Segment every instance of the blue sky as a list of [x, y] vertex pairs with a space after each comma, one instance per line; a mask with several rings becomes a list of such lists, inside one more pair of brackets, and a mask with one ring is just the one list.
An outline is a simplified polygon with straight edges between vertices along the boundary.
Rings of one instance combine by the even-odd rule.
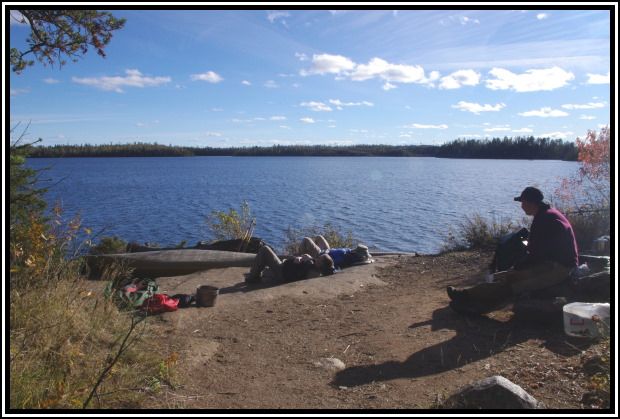
[[[36, 64], [19, 75], [10, 74], [10, 124], [29, 124], [29, 138], [43, 138], [43, 144], [123, 143], [139, 141], [178, 145], [223, 147], [286, 144], [439, 144], [458, 138], [541, 136], [571, 140], [610, 122], [610, 12], [590, 10], [327, 10], [321, 10], [194, 10], [111, 10], [114, 15], [128, 19], [124, 28], [115, 32], [103, 59], [90, 49], [84, 58], [59, 68]], [[29, 28], [13, 21], [10, 27], [10, 46], [22, 47]]]

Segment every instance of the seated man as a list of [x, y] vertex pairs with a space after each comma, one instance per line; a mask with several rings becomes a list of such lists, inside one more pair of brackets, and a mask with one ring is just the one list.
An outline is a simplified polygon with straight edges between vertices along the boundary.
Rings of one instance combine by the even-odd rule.
[[369, 252], [367, 246], [359, 244], [356, 248], [352, 249], [348, 248], [331, 248], [328, 242], [322, 235], [318, 235], [314, 240], [308, 237], [303, 238], [300, 248], [300, 252], [309, 254], [314, 257], [318, 257], [325, 254], [329, 255], [333, 261], [334, 265], [337, 269], [340, 269], [360, 263], [368, 263], [373, 261]]
[[267, 266], [273, 273], [275, 278], [282, 281], [289, 282], [305, 279], [321, 275], [326, 276], [334, 273], [334, 265], [332, 260], [328, 255], [324, 254], [314, 258], [306, 253], [301, 256], [288, 257], [282, 261], [269, 246], [264, 245], [260, 248], [255, 258], [249, 274], [246, 274], [245, 283], [252, 284], [260, 282], [261, 276], [263, 271]]
[[534, 217], [530, 229], [526, 258], [516, 263], [512, 269], [492, 274], [491, 282], [479, 284], [467, 289], [459, 290], [451, 286], [447, 286], [447, 293], [451, 300], [450, 306], [456, 311], [467, 313], [482, 313], [491, 311], [506, 303], [510, 298], [523, 293], [544, 289], [559, 284], [568, 278], [571, 270], [578, 266], [578, 252], [577, 245], [571, 224], [562, 213], [545, 202], [541, 190], [528, 186], [515, 200], [521, 202], [521, 207], [527, 215]]

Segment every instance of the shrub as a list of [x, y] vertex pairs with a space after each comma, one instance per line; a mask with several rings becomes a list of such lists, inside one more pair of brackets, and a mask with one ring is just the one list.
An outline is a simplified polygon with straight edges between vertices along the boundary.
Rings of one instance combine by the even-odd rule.
[[89, 253], [93, 255], [111, 254], [118, 253], [124, 253], [127, 248], [127, 243], [121, 239], [115, 236], [110, 237], [103, 237], [97, 245], [91, 247]]
[[145, 323], [138, 330], [128, 326], [136, 324], [131, 313], [122, 313], [109, 301], [105, 299], [98, 283], [85, 281], [81, 274], [84, 259], [75, 257], [82, 245], [75, 242], [81, 225], [78, 217], [64, 224], [59, 206], [54, 208], [50, 219], [43, 216], [44, 202], [41, 197], [42, 189], [37, 189], [36, 172], [24, 169], [25, 154], [19, 154], [22, 158], [12, 159], [23, 151], [11, 146], [11, 194], [9, 308], [9, 367], [10, 381], [9, 406], [13, 409], [56, 408], [85, 408], [88, 400], [94, 400], [97, 407], [125, 407], [145, 394], [147, 377], [156, 376], [158, 359], [164, 352], [147, 346], [139, 337], [150, 330]]
[[320, 234], [325, 238], [332, 248], [349, 248], [353, 247], [354, 240], [351, 231], [347, 231], [343, 234], [334, 226], [329, 222], [321, 226], [313, 226], [296, 229], [289, 226], [285, 233], [284, 254], [296, 255], [300, 253], [299, 248], [303, 237], [308, 237], [313, 238]]
[[577, 138], [576, 142], [579, 150], [579, 168], [576, 174], [563, 180], [560, 186], [555, 192], [559, 205], [563, 208], [573, 227], [580, 249], [589, 250], [593, 240], [602, 235], [610, 235], [610, 186], [611, 182], [610, 149], [610, 126], [605, 126], [598, 133], [589, 129], [584, 139]]
[[[15, 265], [11, 272], [10, 308], [10, 406], [15, 409], [34, 408], [81, 408], [96, 389], [95, 407], [121, 407], [136, 401], [145, 395], [146, 379], [157, 375], [158, 359], [150, 343], [148, 348], [142, 337], [151, 330], [145, 323], [134, 329], [137, 323], [131, 312], [120, 312], [111, 300], [103, 298], [103, 283], [84, 280], [80, 273], [83, 262], [81, 258], [67, 259], [64, 250], [79, 226], [73, 221], [68, 228], [69, 233], [61, 234], [60, 226], [53, 228], [35, 245], [21, 242], [11, 243], [12, 248], [28, 248], [31, 253], [26, 260], [32, 262]], [[109, 270], [109, 281], [126, 274], [123, 269]], [[41, 220], [33, 220], [33, 227], [41, 224]], [[120, 352], [121, 342], [125, 342], [124, 350]], [[41, 237], [37, 230], [34, 234], [35, 239]]]
[[592, 245], [594, 240], [604, 235], [610, 235], [610, 218], [611, 214], [608, 208], [598, 209], [589, 209], [583, 208], [580, 210], [566, 210], [565, 213], [571, 224], [577, 241], [580, 253], [587, 252], [592, 249]]
[[495, 249], [499, 239], [503, 236], [518, 230], [526, 225], [525, 221], [517, 222], [506, 219], [499, 219], [495, 218], [491, 219], [485, 218], [479, 214], [474, 214], [472, 217], [468, 216], [462, 221], [457, 226], [456, 232], [451, 229], [448, 233], [441, 250], [443, 252], [471, 249], [483, 249], [488, 250]]
[[250, 239], [257, 220], [251, 217], [251, 213], [249, 205], [247, 201], [243, 201], [239, 212], [233, 208], [229, 208], [228, 212], [222, 211], [212, 211], [207, 218], [207, 223], [215, 237], [216, 240]]

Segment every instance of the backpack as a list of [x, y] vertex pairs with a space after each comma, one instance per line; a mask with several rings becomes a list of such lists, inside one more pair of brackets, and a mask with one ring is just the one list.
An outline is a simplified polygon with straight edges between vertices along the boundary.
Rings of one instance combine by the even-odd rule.
[[516, 232], [508, 234], [500, 238], [492, 261], [489, 268], [491, 273], [507, 270], [521, 260], [527, 256], [527, 247], [524, 241], [529, 237], [529, 232], [527, 228], [523, 228]]
[[183, 308], [189, 307], [195, 300], [195, 296], [190, 294], [176, 294], [171, 297], [172, 298], [178, 300], [178, 307]]
[[148, 314], [158, 314], [166, 312], [176, 311], [178, 307], [179, 300], [172, 298], [165, 294], [154, 294], [153, 296], [145, 300], [140, 308]]
[[156, 282], [152, 280], [144, 280], [136, 282], [132, 282], [119, 288], [115, 288], [115, 284], [111, 280], [108, 284], [104, 292], [105, 296], [114, 298], [115, 302], [121, 307], [137, 308], [141, 307], [145, 300], [151, 297], [158, 292], [158, 286]]

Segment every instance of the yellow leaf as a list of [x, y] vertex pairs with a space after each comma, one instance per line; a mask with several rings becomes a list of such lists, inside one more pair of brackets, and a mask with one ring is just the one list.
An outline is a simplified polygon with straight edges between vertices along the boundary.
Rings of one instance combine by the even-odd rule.
[[83, 406], [83, 402], [81, 400], [77, 399], [72, 399], [71, 401], [70, 399], [70, 404], [75, 407], [81, 407]]

